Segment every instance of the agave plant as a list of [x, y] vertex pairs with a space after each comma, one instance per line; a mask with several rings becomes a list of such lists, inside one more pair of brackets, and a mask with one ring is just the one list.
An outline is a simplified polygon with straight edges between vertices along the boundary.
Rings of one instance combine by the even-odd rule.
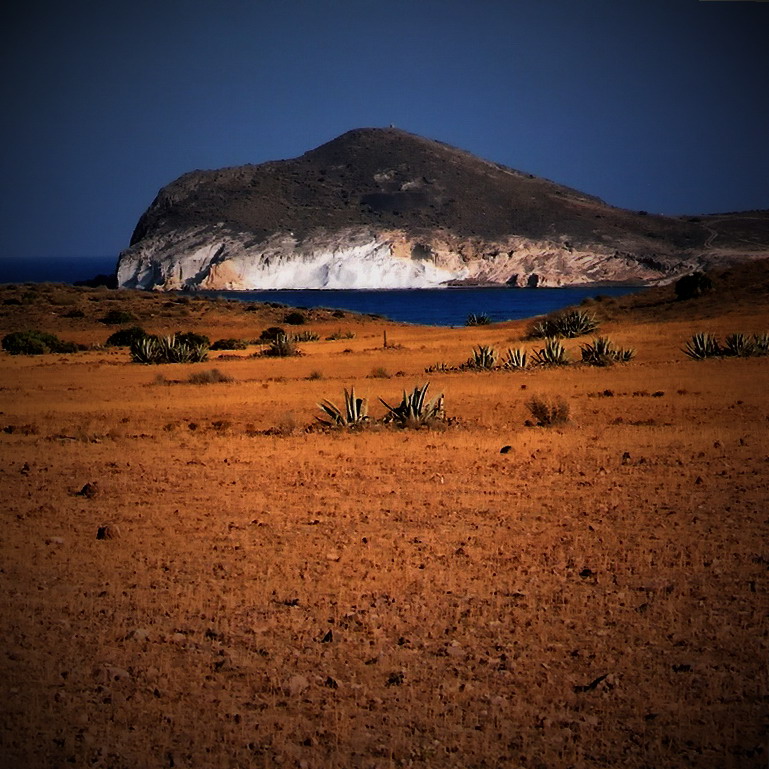
[[343, 411], [332, 402], [328, 400], [324, 400], [318, 405], [325, 413], [329, 419], [316, 417], [321, 424], [332, 427], [339, 427], [358, 426], [368, 421], [367, 400], [356, 397], [354, 387], [348, 391], [345, 387], [344, 392], [345, 405]]
[[425, 373], [447, 373], [451, 371], [451, 369], [447, 363], [441, 361], [431, 365], [425, 368]]
[[397, 407], [390, 406], [387, 402], [380, 398], [383, 405], [387, 408], [388, 412], [385, 418], [385, 422], [393, 423], [400, 427], [420, 427], [429, 425], [437, 420], [445, 419], [444, 398], [443, 394], [427, 401], [426, 394], [429, 386], [429, 382], [420, 387], [418, 386], [409, 394], [404, 389], [401, 403]]
[[609, 338], [605, 337], [596, 337], [592, 342], [581, 345], [581, 354], [582, 362], [594, 366], [608, 366], [618, 362], [628, 362], [634, 357], [635, 351], [630, 348], [616, 348]]
[[532, 358], [534, 365], [551, 366], [567, 365], [569, 361], [567, 352], [562, 343], [556, 339], [547, 339], [544, 347], [534, 351]]
[[131, 356], [133, 361], [144, 364], [181, 363], [187, 363], [202, 362], [208, 359], [208, 345], [203, 342], [187, 341], [174, 335], [164, 337], [146, 336], [135, 341], [131, 346]]
[[153, 336], [146, 336], [135, 340], [131, 345], [130, 350], [131, 357], [134, 362], [144, 364], [152, 364], [157, 362], [158, 352], [158, 339]]
[[311, 342], [320, 340], [320, 335], [316, 332], [310, 330], [306, 330], [290, 335], [290, 340], [293, 342]]
[[765, 333], [760, 335], [753, 335], [752, 340], [754, 350], [753, 354], [757, 356], [764, 356], [769, 355], [769, 333]]
[[527, 334], [527, 338], [534, 339], [547, 338], [548, 336], [552, 336], [550, 322], [545, 320], [540, 320], [534, 322], [529, 328]]
[[631, 348], [618, 348], [615, 353], [617, 362], [622, 363], [626, 363], [631, 361], [635, 356], [635, 349]]
[[748, 357], [755, 354], [756, 344], [753, 338], [741, 333], [734, 333], [726, 336], [723, 353], [724, 355], [740, 357]]
[[470, 313], [467, 317], [466, 322], [466, 326], [477, 326], [486, 325], [490, 324], [491, 320], [489, 316], [484, 313], [478, 314], [474, 313]]
[[708, 333], [696, 333], [687, 342], [683, 350], [686, 355], [696, 360], [720, 356], [722, 352], [718, 339], [715, 336]]
[[589, 313], [581, 310], [568, 311], [557, 317], [556, 324], [560, 335], [569, 338], [585, 335], [594, 332], [598, 327], [598, 323], [595, 317]]
[[293, 340], [285, 334], [279, 334], [271, 341], [269, 345], [262, 353], [264, 356], [275, 357], [288, 357], [300, 355], [301, 353], [296, 346]]
[[527, 354], [524, 348], [518, 348], [514, 350], [512, 349], [507, 349], [507, 355], [503, 363], [503, 367], [507, 370], [519, 370], [526, 369], [528, 365]]
[[494, 368], [497, 362], [498, 354], [495, 348], [489, 345], [478, 345], [478, 348], [473, 348], [472, 355], [465, 364], [467, 368], [482, 370], [490, 370]]
[[598, 321], [593, 315], [583, 310], [567, 310], [550, 317], [543, 318], [535, 322], [528, 331], [529, 338], [549, 338], [558, 337], [573, 338], [591, 333], [598, 328]]

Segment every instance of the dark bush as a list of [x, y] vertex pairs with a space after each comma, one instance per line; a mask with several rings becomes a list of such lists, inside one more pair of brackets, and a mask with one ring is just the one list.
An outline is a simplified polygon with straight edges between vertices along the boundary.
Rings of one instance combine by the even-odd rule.
[[84, 318], [85, 314], [82, 310], [78, 309], [71, 309], [62, 315], [62, 317], [67, 318]]
[[284, 317], [284, 322], [291, 325], [301, 325], [305, 324], [307, 320], [306, 316], [303, 313], [296, 311], [289, 313]]
[[130, 347], [136, 341], [148, 335], [141, 327], [137, 326], [130, 327], [118, 330], [108, 337], [105, 344], [109, 347]]
[[101, 322], [107, 325], [120, 325], [132, 322], [137, 319], [135, 317], [132, 313], [122, 310], [116, 309], [111, 309], [101, 320]]
[[220, 339], [215, 341], [210, 347], [211, 351], [224, 350], [242, 350], [246, 349], [248, 345], [246, 341], [242, 339], [228, 338], [226, 339]]
[[2, 346], [9, 353], [15, 355], [21, 354], [28, 355], [34, 355], [50, 353], [65, 353], [76, 352], [79, 348], [76, 343], [64, 341], [52, 334], [35, 330], [30, 331], [14, 332], [3, 337]]
[[569, 419], [570, 410], [568, 405], [563, 398], [546, 399], [534, 396], [525, 403], [526, 407], [534, 418], [538, 426], [547, 427], [559, 425], [567, 423]]
[[286, 333], [284, 329], [280, 327], [270, 327], [262, 331], [260, 335], [259, 339], [263, 341], [272, 341], [276, 339], [281, 336], [286, 336]]
[[677, 300], [685, 300], [698, 297], [705, 293], [712, 291], [713, 287], [713, 283], [709, 276], [702, 272], [695, 272], [682, 277], [675, 283], [674, 288]]
[[175, 337], [178, 344], [188, 345], [192, 347], [210, 347], [211, 342], [208, 336], [191, 332], [176, 332]]
[[192, 384], [203, 385], [218, 383], [229, 383], [235, 381], [231, 375], [221, 372], [219, 369], [215, 368], [199, 372], [193, 372], [188, 378], [188, 382]]

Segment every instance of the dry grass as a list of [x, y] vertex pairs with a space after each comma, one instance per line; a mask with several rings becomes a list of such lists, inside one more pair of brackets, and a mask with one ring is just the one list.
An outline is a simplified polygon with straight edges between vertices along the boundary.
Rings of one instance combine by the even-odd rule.
[[[630, 324], [617, 319], [601, 329], [620, 345], [638, 349], [638, 359], [627, 366], [510, 372], [423, 374], [436, 359], [458, 365], [478, 343], [504, 347], [524, 334], [526, 322], [453, 330], [387, 325], [396, 352], [381, 348], [382, 323], [348, 317], [356, 338], [307, 344], [303, 358], [212, 360], [233, 383], [199, 388], [186, 382], [196, 365], [144, 367], [130, 363], [125, 349], [0, 360], [2, 489], [0, 605], [4, 641], [1, 752], [7, 766], [204, 767], [762, 767], [766, 765], [769, 443], [769, 359], [690, 361], [679, 348], [703, 323], [693, 318]], [[379, 418], [377, 395], [390, 402], [428, 377], [458, 424], [440, 431], [305, 432], [323, 399], [353, 385]], [[257, 337], [259, 328], [225, 310], [181, 326], [216, 337]], [[524, 427], [530, 397], [566, 399], [572, 421], [549, 430]], [[714, 333], [765, 331], [769, 323], [764, 306], [709, 321]], [[101, 331], [89, 319], [73, 319], [69, 336], [54, 317], [48, 329], [85, 343]], [[324, 338], [341, 323], [332, 317], [307, 323]], [[375, 367], [403, 370], [403, 379], [370, 378]], [[175, 386], [152, 386], [158, 368]], [[88, 481], [98, 490], [91, 498], [77, 494]], [[565, 344], [577, 358], [579, 339]]]

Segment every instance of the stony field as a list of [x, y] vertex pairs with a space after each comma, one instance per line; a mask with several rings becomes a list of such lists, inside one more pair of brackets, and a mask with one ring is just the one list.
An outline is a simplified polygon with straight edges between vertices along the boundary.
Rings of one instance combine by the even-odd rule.
[[[769, 306], [749, 292], [675, 303], [660, 289], [653, 301], [597, 302], [589, 308], [603, 319], [600, 333], [637, 352], [634, 361], [604, 368], [575, 365], [523, 371], [424, 371], [440, 363], [457, 368], [478, 344], [535, 349], [523, 322], [454, 329], [398, 325], [367, 316], [305, 310], [306, 322], [287, 331], [316, 331], [320, 340], [298, 344], [304, 355], [286, 358], [251, 357], [262, 348], [210, 353], [207, 363], [144, 366], [131, 362], [126, 348], [94, 348], [116, 329], [100, 321], [111, 308], [125, 310], [149, 332], [195, 331], [215, 338], [255, 338], [268, 326], [285, 325], [286, 307], [262, 307], [251, 313], [229, 302], [30, 285], [0, 288], [0, 333], [36, 327], [93, 348], [75, 353], [0, 357], [0, 632], [0, 764], [11, 767], [211, 767], [319, 767], [723, 768], [766, 767], [769, 718], [769, 357], [690, 360], [680, 349], [694, 332], [769, 332]], [[444, 393], [447, 420], [430, 429], [399, 429], [377, 423], [402, 390], [429, 381], [431, 394]], [[373, 423], [363, 430], [308, 430], [324, 398], [341, 405], [343, 387], [367, 398]], [[570, 418], [561, 426], [537, 427], [526, 405], [531, 397], [564, 399]], [[581, 338], [564, 341], [577, 361]], [[219, 370], [199, 385], [191, 374]]]

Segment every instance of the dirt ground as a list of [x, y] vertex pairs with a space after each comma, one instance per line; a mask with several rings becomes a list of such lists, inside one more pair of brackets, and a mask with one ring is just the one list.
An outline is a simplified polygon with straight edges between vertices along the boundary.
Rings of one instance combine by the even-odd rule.
[[[322, 340], [300, 344], [301, 358], [250, 357], [257, 346], [198, 364], [147, 366], [131, 363], [126, 349], [104, 348], [63, 355], [0, 356], [0, 632], [0, 758], [6, 767], [339, 767], [632, 767], [763, 767], [767, 766], [769, 602], [769, 358], [689, 360], [680, 349], [692, 332], [769, 332], [768, 304], [741, 302], [699, 313], [695, 302], [680, 310], [612, 311], [600, 331], [638, 354], [629, 365], [487, 372], [424, 373], [437, 362], [456, 367], [479, 343], [533, 349], [523, 322], [455, 329], [397, 325], [373, 318], [312, 311], [301, 330], [316, 329]], [[224, 303], [30, 286], [0, 290], [0, 326], [2, 333], [33, 325], [85, 344], [102, 343], [111, 330], [97, 319], [113, 306], [128, 306], [149, 331], [195, 330], [216, 337], [253, 337], [286, 314], [279, 306], [249, 313]], [[344, 386], [367, 398], [374, 418], [405, 389], [428, 381], [432, 395], [443, 392], [450, 424], [430, 430], [307, 431], [324, 397], [341, 404]], [[526, 426], [530, 396], [565, 398], [571, 421], [559, 427]], [[233, 380], [192, 385], [189, 374], [216, 368]], [[584, 338], [565, 342], [575, 359]], [[355, 338], [325, 340], [339, 329]]]

